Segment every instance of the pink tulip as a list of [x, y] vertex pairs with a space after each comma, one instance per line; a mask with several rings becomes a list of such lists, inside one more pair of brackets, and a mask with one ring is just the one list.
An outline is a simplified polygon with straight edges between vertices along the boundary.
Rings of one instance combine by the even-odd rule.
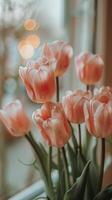
[[48, 102], [48, 103], [43, 104], [41, 108], [35, 111], [32, 116], [35, 122], [35, 123], [40, 130], [41, 134], [48, 144], [49, 145], [57, 147], [63, 147], [68, 141], [71, 135], [71, 129], [69, 124], [64, 113], [63, 109], [61, 104], [57, 103]]
[[108, 89], [107, 92], [103, 90], [102, 93], [100, 93], [94, 97], [89, 101], [91, 102], [85, 102], [84, 108], [85, 120], [87, 128], [91, 135], [93, 135], [97, 137], [105, 138], [110, 136], [111, 134], [112, 136], [112, 94], [108, 93]]
[[45, 45], [43, 50], [43, 54], [48, 60], [52, 62], [53, 61], [57, 62], [56, 63], [55, 68], [55, 76], [61, 76], [65, 73], [68, 68], [70, 64], [70, 60], [71, 60], [73, 54], [73, 50], [71, 46], [68, 44], [62, 41], [56, 41], [50, 44], [47, 44]]
[[0, 119], [6, 127], [11, 134], [11, 135], [16, 136], [22, 136], [26, 134], [30, 131], [31, 127], [31, 122], [27, 115], [26, 114], [23, 109], [23, 107], [20, 101], [18, 100], [17, 100], [13, 102], [8, 104], [7, 105], [3, 107], [4, 108], [0, 110]]
[[84, 84], [92, 85], [97, 83], [102, 77], [104, 65], [102, 58], [98, 55], [95, 55], [91, 53], [87, 52], [83, 53], [82, 53], [77, 56], [75, 60], [76, 70], [77, 75], [81, 82], [86, 83]]
[[85, 121], [84, 117], [84, 113], [83, 108], [85, 101], [90, 99], [91, 97], [91, 93], [90, 91], [86, 91], [86, 92], [81, 90], [77, 90], [73, 92], [72, 91], [68, 91], [65, 97], [63, 97], [62, 102], [64, 111], [65, 111], [66, 116], [70, 122], [77, 123], [79, 124], [84, 122]]
[[39, 103], [43, 103], [49, 101], [53, 96], [55, 92], [55, 80], [54, 73], [52, 69], [45, 65], [41, 65], [41, 63], [39, 62], [37, 62], [25, 67], [20, 67], [19, 70], [19, 74], [21, 78], [22, 79], [27, 91], [27, 93], [30, 98], [33, 102]]
[[111, 101], [112, 99], [112, 88], [108, 86], [104, 87], [104, 86], [99, 89], [96, 89], [95, 93], [95, 97], [100, 100], [106, 96], [106, 98], [110, 99]]

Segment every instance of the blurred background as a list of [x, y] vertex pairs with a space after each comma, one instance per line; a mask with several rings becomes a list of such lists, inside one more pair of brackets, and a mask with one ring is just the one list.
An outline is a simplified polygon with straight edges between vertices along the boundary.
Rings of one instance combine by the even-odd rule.
[[[112, 0], [53, 0], [29, 0], [25, 1], [21, 0], [0, 0], [0, 107], [16, 98], [20, 99], [25, 107], [30, 117], [32, 112], [38, 107], [32, 103], [27, 96], [27, 95], [24, 87], [18, 76], [18, 69], [20, 65], [24, 65], [27, 61], [38, 58], [40, 53], [40, 48], [43, 43], [55, 40], [61, 40], [68, 41], [72, 46], [74, 50], [74, 57], [80, 52], [86, 50], [92, 51], [94, 53], [98, 52], [103, 57], [105, 64], [105, 70], [104, 77], [102, 81], [105, 85], [112, 85], [112, 77], [111, 73], [112, 60], [111, 56], [112, 48], [112, 7]], [[10, 136], [10, 135], [2, 124], [0, 124], [0, 200], [7, 199], [17, 193], [18, 193], [39, 179], [39, 175], [32, 166], [25, 166], [33, 162], [34, 157], [30, 147], [25, 139], [16, 139]], [[69, 89], [79, 88], [80, 87], [85, 87], [79, 83], [75, 75], [74, 62], [72, 61], [70, 69], [60, 81], [60, 86], [62, 93]], [[38, 130], [33, 129], [34, 133]], [[39, 133], [38, 135], [38, 141], [40, 138]]]

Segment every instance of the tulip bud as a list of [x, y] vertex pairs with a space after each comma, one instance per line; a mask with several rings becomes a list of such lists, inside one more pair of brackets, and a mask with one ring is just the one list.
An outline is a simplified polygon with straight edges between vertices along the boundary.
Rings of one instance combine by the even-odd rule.
[[82, 82], [88, 85], [93, 85], [97, 83], [102, 77], [104, 65], [102, 58], [98, 55], [95, 55], [91, 53], [87, 52], [83, 53], [82, 53], [77, 56], [75, 60], [76, 70], [77, 75], [81, 82]]
[[68, 91], [66, 94], [66, 96], [64, 96], [62, 100], [63, 108], [65, 112], [66, 116], [69, 121], [73, 123], [77, 123], [79, 124], [84, 122], [85, 121], [84, 117], [84, 113], [83, 108], [85, 101], [90, 99], [91, 97], [92, 96], [90, 91], [86, 91], [86, 92], [81, 90], [77, 90], [73, 92], [72, 91]]
[[69, 124], [64, 113], [63, 109], [61, 104], [57, 103], [48, 102], [48, 103], [43, 104], [41, 108], [36, 110], [33, 114], [33, 119], [36, 125], [39, 129], [43, 137], [48, 144], [48, 145], [58, 147], [63, 147], [68, 141], [71, 135], [71, 129]]
[[55, 92], [56, 87], [55, 86], [55, 79], [53, 70], [44, 65], [40, 65], [36, 63], [36, 66], [24, 67], [20, 67], [19, 70], [19, 74], [26, 88], [27, 92], [28, 95], [31, 100], [36, 103], [43, 103], [49, 101], [53, 96]]
[[15, 101], [4, 106], [3, 109], [0, 110], [0, 119], [6, 127], [11, 134], [11, 135], [16, 136], [22, 136], [26, 134], [30, 131], [31, 127], [31, 122], [27, 115], [26, 114], [23, 109], [23, 107], [20, 101], [18, 100]]
[[97, 137], [103, 138], [110, 137], [108, 136], [112, 135], [112, 94], [109, 90], [105, 88], [98, 94], [93, 97], [90, 101], [86, 102], [85, 102], [84, 106], [84, 110], [85, 120], [87, 128], [91, 135], [93, 135]]
[[45, 44], [44, 48], [43, 49], [43, 55], [50, 61], [48, 62], [56, 60], [54, 61], [56, 62], [55, 69], [55, 76], [61, 76], [65, 73], [68, 68], [70, 64], [70, 60], [71, 60], [73, 54], [73, 50], [72, 47], [68, 44], [62, 41], [56, 41], [50, 44]]

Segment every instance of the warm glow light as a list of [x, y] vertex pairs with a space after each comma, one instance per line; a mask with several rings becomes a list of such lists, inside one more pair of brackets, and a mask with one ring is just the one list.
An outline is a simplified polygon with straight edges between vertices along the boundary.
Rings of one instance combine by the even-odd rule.
[[24, 39], [20, 41], [18, 45], [18, 48], [20, 52], [20, 49], [24, 46], [28, 44], [29, 43], [25, 40], [27, 39]]
[[19, 52], [21, 56], [25, 59], [29, 59], [33, 56], [34, 52], [34, 49], [32, 45], [27, 43], [27, 42], [23, 40], [23, 41], [20, 42], [18, 46]]
[[34, 35], [30, 35], [26, 38], [26, 42], [27, 42], [33, 46], [35, 48], [37, 48], [38, 47], [40, 43], [40, 39], [37, 35], [33, 34]]
[[26, 30], [31, 31], [35, 29], [35, 28], [39, 28], [39, 24], [33, 19], [28, 19], [24, 22], [24, 26]]

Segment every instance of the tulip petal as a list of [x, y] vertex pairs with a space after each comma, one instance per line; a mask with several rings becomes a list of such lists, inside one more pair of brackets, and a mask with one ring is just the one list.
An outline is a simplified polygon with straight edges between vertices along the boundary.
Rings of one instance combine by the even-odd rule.
[[14, 136], [22, 136], [26, 134], [30, 131], [31, 125], [31, 123], [28, 117], [24, 111], [21, 103], [19, 100], [17, 100], [13, 102], [6, 105], [6, 107], [5, 105], [1, 111], [0, 109], [0, 119], [6, 127], [10, 133]]
[[42, 105], [41, 109], [36, 110], [33, 114], [33, 116], [32, 116], [35, 122], [35, 123], [40, 130], [41, 133], [43, 137], [47, 142], [49, 145], [57, 147], [61, 147], [65, 145], [70, 137], [71, 135], [71, 129], [69, 125], [65, 115], [61, 104], [59, 103], [55, 103], [49, 102]]
[[96, 111], [95, 116], [95, 125], [96, 133], [96, 137], [100, 137], [104, 138], [110, 136], [108, 135], [112, 134], [112, 108], [111, 110], [110, 106], [102, 104], [101, 104]]
[[96, 83], [101, 79], [103, 72], [104, 65], [103, 61], [100, 56], [92, 54], [93, 53], [86, 52], [84, 53], [82, 53], [77, 56], [75, 60], [76, 70], [77, 75], [78, 77], [83, 83], [91, 85], [91, 84], [95, 84]]

